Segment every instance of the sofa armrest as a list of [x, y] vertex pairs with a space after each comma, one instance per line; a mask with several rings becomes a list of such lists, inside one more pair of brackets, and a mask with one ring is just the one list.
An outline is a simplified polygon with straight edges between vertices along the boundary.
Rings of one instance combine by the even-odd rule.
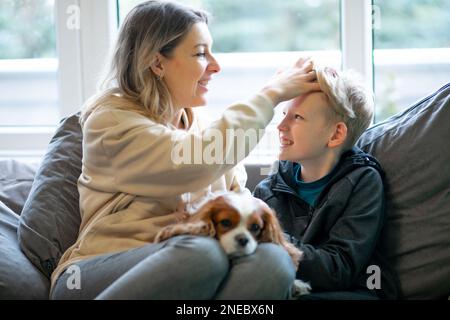
[[13, 159], [8, 159], [4, 160], [0, 160], [0, 201], [2, 202], [17, 214], [20, 214], [30, 191], [35, 174], [39, 164], [38, 162], [24, 162]]

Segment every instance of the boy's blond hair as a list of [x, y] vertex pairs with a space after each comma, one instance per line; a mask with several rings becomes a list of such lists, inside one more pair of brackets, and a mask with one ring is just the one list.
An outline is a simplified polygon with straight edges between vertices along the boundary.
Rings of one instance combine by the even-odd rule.
[[357, 73], [351, 70], [339, 72], [331, 68], [326, 67], [324, 68], [315, 68], [319, 85], [327, 97], [336, 116], [336, 120], [344, 122], [347, 127], [347, 137], [344, 146], [344, 150], [351, 149], [361, 135], [369, 126], [372, 120], [374, 109], [373, 93], [365, 86], [363, 81]]

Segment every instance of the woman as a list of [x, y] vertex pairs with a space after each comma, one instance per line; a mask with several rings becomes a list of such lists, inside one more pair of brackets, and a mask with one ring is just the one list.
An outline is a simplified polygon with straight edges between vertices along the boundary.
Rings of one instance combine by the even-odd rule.
[[[273, 117], [273, 109], [278, 103], [313, 90], [319, 90], [310, 61], [300, 60], [294, 67], [279, 73], [257, 94], [247, 102], [230, 106], [219, 120], [203, 128], [191, 108], [206, 104], [205, 98], [212, 75], [221, 70], [211, 52], [212, 40], [207, 25], [207, 15], [203, 12], [169, 2], [149, 1], [135, 7], [127, 16], [121, 28], [113, 57], [108, 89], [87, 103], [81, 115], [83, 134], [83, 166], [78, 185], [82, 219], [78, 240], [65, 252], [52, 276], [52, 299], [278, 299], [287, 298], [295, 275], [293, 264], [282, 248], [272, 244], [263, 244], [254, 255], [230, 261], [216, 240], [203, 237], [181, 236], [156, 244], [151, 243], [159, 228], [175, 221], [185, 210], [186, 204], [195, 204], [210, 192], [229, 190], [238, 191], [244, 188], [246, 176], [242, 168], [224, 161], [209, 163], [196, 161], [179, 163], [173, 159], [173, 148], [178, 145], [200, 146], [201, 153], [213, 134], [221, 131], [226, 138], [226, 130], [235, 129], [254, 130], [263, 129]], [[246, 146], [242, 141], [231, 142], [224, 138], [223, 149], [217, 151], [223, 160]], [[71, 290], [66, 286], [72, 274], [66, 269], [73, 264], [80, 272], [80, 285]]]

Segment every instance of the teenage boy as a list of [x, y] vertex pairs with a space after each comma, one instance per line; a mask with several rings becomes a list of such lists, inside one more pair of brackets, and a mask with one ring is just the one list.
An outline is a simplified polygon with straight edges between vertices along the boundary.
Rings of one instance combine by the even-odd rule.
[[255, 189], [254, 196], [263, 200], [275, 210], [290, 241], [305, 253], [297, 271], [297, 278], [310, 283], [312, 294], [301, 296], [302, 299], [362, 299], [397, 298], [396, 278], [380, 254], [377, 244], [384, 222], [384, 193], [381, 167], [377, 160], [354, 146], [356, 141], [371, 123], [374, 108], [372, 95], [353, 72], [338, 72], [330, 68], [316, 69], [318, 81], [322, 91], [307, 94], [290, 101], [283, 112], [284, 118], [278, 126], [281, 148], [275, 172], [260, 183]]

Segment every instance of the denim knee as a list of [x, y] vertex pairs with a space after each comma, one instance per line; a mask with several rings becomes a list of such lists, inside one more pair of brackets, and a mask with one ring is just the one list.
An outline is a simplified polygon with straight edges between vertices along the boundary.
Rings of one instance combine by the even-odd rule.
[[232, 259], [232, 266], [228, 277], [214, 298], [220, 300], [246, 300], [250, 299], [263, 300], [267, 300], [290, 299], [293, 284], [295, 279], [295, 267], [289, 255], [281, 246], [270, 243], [259, 244], [254, 254], [240, 257]]
[[225, 278], [229, 271], [229, 261], [227, 255], [218, 241], [212, 238], [200, 236], [183, 235], [168, 240], [168, 245], [176, 249], [181, 249], [180, 251], [186, 256], [183, 260], [184, 268], [192, 271], [189, 277], [201, 277], [205, 281], [212, 281], [216, 280], [220, 283]]
[[228, 271], [228, 259], [227, 255], [220, 244], [218, 240], [209, 237], [203, 236], [181, 235], [167, 240], [168, 244], [169, 245], [176, 248], [180, 248], [189, 249], [190, 256], [197, 256], [198, 260], [204, 260], [205, 263], [210, 263], [216, 265], [224, 266]]
[[270, 292], [267, 292], [267, 298], [272, 299], [286, 299], [290, 297], [292, 286], [295, 279], [296, 271], [290, 256], [285, 249], [278, 245], [270, 243], [264, 243], [259, 245], [256, 254], [256, 262], [259, 266], [260, 279], [255, 281], [262, 281], [266, 282], [265, 288], [270, 288]]
[[226, 255], [217, 240], [205, 237], [185, 235], [172, 238], [164, 242], [161, 249], [147, 257], [123, 275], [99, 295], [96, 299], [164, 299], [187, 300], [210, 299], [214, 296], [218, 288], [228, 273], [229, 263]]

